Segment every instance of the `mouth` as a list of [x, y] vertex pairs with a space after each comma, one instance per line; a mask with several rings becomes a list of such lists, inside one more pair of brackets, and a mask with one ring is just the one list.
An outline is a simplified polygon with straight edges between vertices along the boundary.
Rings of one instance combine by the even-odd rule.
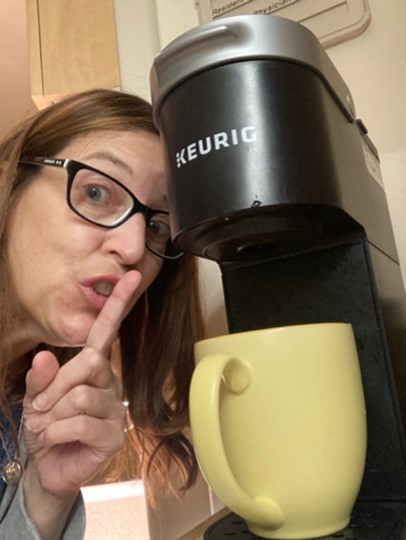
[[98, 294], [105, 297], [109, 297], [111, 294], [113, 290], [114, 286], [111, 282], [105, 281], [99, 281], [92, 284], [92, 289]]
[[81, 282], [82, 290], [91, 308], [100, 311], [112, 293], [115, 286], [119, 280], [119, 277], [114, 275], [101, 275], [92, 277]]

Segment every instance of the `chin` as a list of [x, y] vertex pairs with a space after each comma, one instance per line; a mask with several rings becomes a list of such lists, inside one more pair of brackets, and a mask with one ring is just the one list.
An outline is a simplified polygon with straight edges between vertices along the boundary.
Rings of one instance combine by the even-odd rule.
[[87, 339], [91, 329], [96, 319], [88, 316], [87, 318], [82, 317], [76, 320], [72, 320], [67, 324], [64, 325], [59, 335], [61, 340], [62, 344], [58, 345], [64, 347], [82, 347], [86, 345]]

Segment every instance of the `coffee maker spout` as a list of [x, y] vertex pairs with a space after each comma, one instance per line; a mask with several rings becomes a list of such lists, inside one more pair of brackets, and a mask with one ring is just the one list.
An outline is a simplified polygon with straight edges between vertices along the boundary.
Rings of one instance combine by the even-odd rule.
[[263, 206], [258, 202], [245, 210], [229, 211], [179, 232], [174, 241], [179, 249], [217, 262], [221, 266], [233, 263], [247, 263], [305, 251], [312, 248], [330, 245], [342, 241], [350, 236], [362, 233], [363, 227], [340, 208], [317, 204], [279, 204]]

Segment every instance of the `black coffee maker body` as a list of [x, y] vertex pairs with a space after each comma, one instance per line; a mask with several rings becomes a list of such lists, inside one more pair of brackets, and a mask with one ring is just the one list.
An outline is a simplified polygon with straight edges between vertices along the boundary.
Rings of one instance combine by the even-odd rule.
[[[300, 24], [273, 16], [250, 15], [219, 19], [196, 28], [177, 38], [156, 58], [151, 74], [152, 94], [155, 119], [162, 136], [165, 151], [174, 242], [182, 250], [217, 262], [220, 267], [230, 333], [277, 326], [318, 322], [349, 322], [353, 325], [360, 362], [367, 410], [368, 434], [367, 462], [363, 483], [347, 538], [400, 540], [406, 511], [406, 459], [403, 420], [406, 416], [406, 400], [397, 396], [406, 393], [406, 303], [396, 248], [376, 150], [361, 119], [357, 119], [351, 93], [314, 35]], [[206, 532], [206, 539], [224, 538], [227, 520]]]

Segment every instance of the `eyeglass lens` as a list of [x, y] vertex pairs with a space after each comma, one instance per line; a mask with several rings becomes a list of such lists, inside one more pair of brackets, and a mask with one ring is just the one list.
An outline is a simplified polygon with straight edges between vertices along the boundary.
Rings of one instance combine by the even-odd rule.
[[[126, 189], [118, 183], [98, 172], [86, 169], [79, 169], [73, 178], [70, 189], [70, 203], [75, 211], [84, 218], [94, 223], [108, 227], [115, 227], [124, 221], [132, 213], [135, 203], [134, 199]], [[177, 250], [172, 245], [169, 218], [167, 214], [156, 212], [148, 215], [148, 210], [144, 215], [146, 222], [146, 246], [153, 252], [157, 254], [172, 257], [176, 256]]]

